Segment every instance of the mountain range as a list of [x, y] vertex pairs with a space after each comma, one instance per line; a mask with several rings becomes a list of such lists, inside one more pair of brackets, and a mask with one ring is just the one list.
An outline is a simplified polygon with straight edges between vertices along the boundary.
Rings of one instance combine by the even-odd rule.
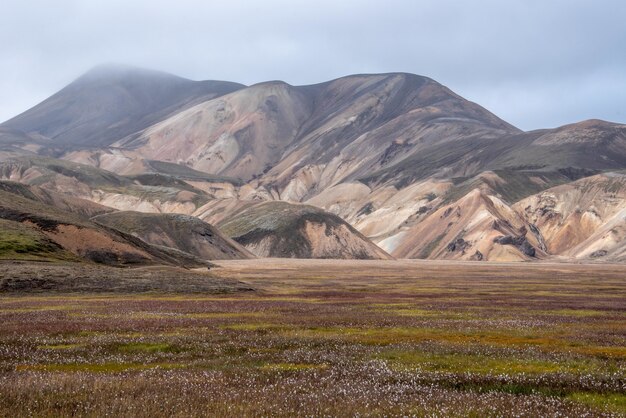
[[[27, 203], [53, 208], [56, 217], [69, 212], [86, 228], [102, 229], [158, 249], [168, 248], [186, 255], [186, 260], [261, 257], [336, 258], [411, 258], [492, 261], [563, 260], [626, 261], [626, 125], [592, 119], [556, 128], [524, 132], [430, 78], [403, 73], [353, 75], [310, 86], [293, 86], [277, 80], [248, 86], [225, 81], [193, 81], [159, 72], [121, 66], [100, 66], [84, 75], [43, 102], [0, 125], [0, 178], [4, 184], [0, 198], [0, 216], [12, 229], [50, 240], [74, 256], [85, 256], [62, 246], [51, 233], [16, 215], [12, 200], [20, 193], [20, 213], [30, 213]], [[115, 262], [126, 263], [119, 251]], [[143, 256], [153, 261], [157, 255]]]

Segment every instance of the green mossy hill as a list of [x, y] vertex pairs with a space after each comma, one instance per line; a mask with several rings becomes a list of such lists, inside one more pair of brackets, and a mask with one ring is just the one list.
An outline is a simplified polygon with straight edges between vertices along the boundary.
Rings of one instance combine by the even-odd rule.
[[[273, 201], [251, 206], [243, 210], [218, 225], [221, 231], [259, 256], [289, 258], [319, 258], [372, 259], [387, 258], [391, 257], [338, 216], [312, 206]], [[307, 229], [307, 226], [316, 226], [315, 230]], [[323, 233], [319, 232], [322, 227]]]
[[0, 259], [7, 260], [74, 260], [78, 258], [65, 250], [57, 244], [49, 239], [42, 233], [26, 226], [18, 222], [0, 219]]
[[232, 237], [239, 237], [256, 230], [272, 231], [276, 233], [282, 233], [289, 234], [295, 228], [302, 226], [306, 220], [312, 220], [320, 222], [330, 221], [333, 225], [346, 223], [342, 219], [319, 208], [313, 206], [293, 204], [280, 201], [272, 201], [249, 207], [231, 217], [218, 225], [223, 232]]
[[154, 214], [126, 211], [122, 211], [95, 217], [96, 222], [136, 236], [149, 243], [177, 249], [204, 259], [240, 259], [253, 258], [252, 254], [236, 242], [222, 234], [217, 228], [193, 216], [177, 214]]

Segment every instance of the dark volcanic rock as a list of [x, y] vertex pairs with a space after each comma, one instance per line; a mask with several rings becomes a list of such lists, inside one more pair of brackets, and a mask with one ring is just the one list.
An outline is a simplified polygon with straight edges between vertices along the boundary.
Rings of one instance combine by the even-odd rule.
[[449, 243], [446, 248], [449, 252], [461, 251], [465, 251], [466, 248], [470, 246], [470, 243], [466, 241], [462, 238], [458, 238], [451, 242]]
[[484, 258], [483, 254], [479, 251], [477, 250], [474, 255], [469, 259], [472, 261], [482, 261]]
[[505, 236], [496, 237], [493, 242], [503, 245], [510, 245], [514, 246], [520, 250], [524, 254], [530, 257], [535, 257], [536, 253], [535, 249], [528, 241], [525, 236], [519, 236], [503, 235]]

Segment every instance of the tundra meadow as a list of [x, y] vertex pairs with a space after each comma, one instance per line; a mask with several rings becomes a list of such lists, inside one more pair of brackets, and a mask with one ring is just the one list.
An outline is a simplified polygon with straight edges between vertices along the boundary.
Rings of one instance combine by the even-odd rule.
[[0, 296], [0, 416], [397, 416], [564, 416], [579, 417], [626, 416], [626, 277], [622, 266], [431, 263], [415, 262], [364, 262], [251, 260], [225, 262], [205, 275], [242, 281], [253, 290], [220, 294], [162, 292], [140, 293], [13, 293]]

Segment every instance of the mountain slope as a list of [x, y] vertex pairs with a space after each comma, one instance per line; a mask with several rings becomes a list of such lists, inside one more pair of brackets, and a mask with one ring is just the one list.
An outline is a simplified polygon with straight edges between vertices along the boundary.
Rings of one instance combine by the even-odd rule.
[[601, 258], [626, 260], [626, 174], [608, 173], [582, 179], [572, 183], [555, 187], [522, 200], [513, 207], [538, 228], [544, 238], [549, 253], [578, 258]]
[[137, 238], [119, 231], [93, 223], [80, 215], [63, 211], [52, 206], [5, 191], [0, 189], [0, 220], [10, 233], [0, 238], [0, 258], [15, 258], [15, 254], [22, 254], [26, 258], [77, 259], [86, 260], [116, 266], [161, 264], [196, 267], [210, 264], [203, 260], [180, 251], [148, 244]]
[[315, 207], [304, 205], [297, 205], [284, 202], [265, 202], [245, 208], [218, 225], [221, 231], [241, 244], [260, 257], [308, 258], [387, 259], [392, 258], [340, 218]]
[[428, 78], [410, 74], [395, 73], [389, 74], [349, 76], [318, 86], [315, 113], [302, 129], [298, 144], [280, 164], [268, 173], [266, 182], [280, 190], [281, 198], [298, 200], [303, 198], [303, 187], [308, 190], [304, 197], [310, 198], [317, 191], [342, 181], [360, 178], [404, 160], [413, 154], [422, 152], [437, 143], [452, 142], [474, 136], [496, 137], [519, 131], [481, 107], [462, 98], [440, 84]]
[[136, 173], [143, 166], [138, 160], [152, 159], [182, 164], [201, 171], [238, 178], [248, 181], [258, 179], [261, 186], [285, 200], [301, 201], [328, 186], [348, 179], [362, 177], [439, 143], [475, 137], [495, 138], [520, 132], [479, 106], [462, 98], [431, 79], [413, 74], [387, 74], [351, 76], [318, 85], [295, 87], [282, 82], [261, 83], [202, 103], [171, 116], [137, 134], [120, 140], [98, 157], [86, 157], [84, 153], [67, 155], [66, 158], [84, 162], [88, 159], [106, 169], [111, 169], [119, 161], [124, 161], [125, 173]]
[[185, 164], [202, 171], [250, 180], [253, 176], [261, 174], [265, 168], [279, 162], [281, 151], [291, 144], [300, 126], [310, 114], [310, 106], [305, 95], [284, 83], [266, 83], [247, 88], [195, 106], [177, 114], [149, 128], [136, 137], [125, 139], [114, 144], [116, 148], [136, 151], [136, 155], [146, 158]]
[[525, 167], [538, 169], [573, 168], [592, 170], [608, 170], [623, 169], [626, 165], [626, 125], [617, 124], [599, 120], [589, 120], [553, 129], [534, 131], [512, 137], [519, 145], [508, 152], [498, 156], [490, 165], [494, 167]]
[[116, 212], [97, 216], [91, 219], [96, 222], [136, 236], [146, 242], [179, 250], [207, 260], [234, 259], [240, 259], [255, 258], [252, 254], [236, 242], [225, 236], [216, 228], [211, 225], [191, 216], [175, 214], [148, 214], [136, 212]]
[[121, 176], [114, 173], [87, 165], [57, 159], [35, 156], [23, 157], [12, 157], [0, 162], [0, 179], [10, 180], [39, 187], [51, 192], [62, 192], [64, 196], [71, 196], [92, 201], [119, 210], [137, 210], [145, 212], [174, 212], [191, 214], [210, 199], [217, 196], [235, 195], [234, 186], [221, 179], [212, 179], [207, 175], [206, 179], [198, 178], [191, 182], [197, 186], [212, 191], [206, 192], [183, 180], [167, 174], [151, 173], [130, 177]]
[[478, 189], [474, 189], [458, 200], [443, 206], [409, 229], [388, 240], [387, 245], [393, 245], [393, 241], [399, 242], [392, 251], [393, 256], [400, 258], [417, 258], [504, 261], [516, 261], [527, 260], [543, 256], [541, 238], [533, 233], [533, 228], [525, 223], [524, 219], [503, 201]]
[[102, 214], [113, 212], [114, 209], [83, 199], [43, 189], [40, 187], [9, 181], [0, 181], [0, 190], [4, 191], [32, 200], [51, 206], [57, 209], [79, 215], [87, 219]]

